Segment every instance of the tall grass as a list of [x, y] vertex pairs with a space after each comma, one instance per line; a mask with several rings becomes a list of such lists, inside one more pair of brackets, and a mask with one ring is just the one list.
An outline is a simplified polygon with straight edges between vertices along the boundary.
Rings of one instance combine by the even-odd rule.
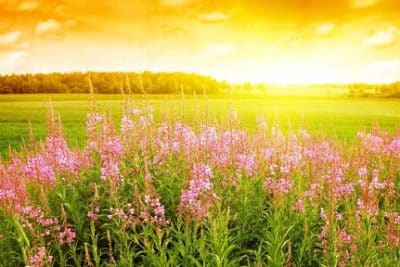
[[302, 129], [284, 134], [276, 127], [269, 127], [263, 119], [258, 120], [256, 132], [242, 128], [235, 112], [231, 110], [222, 124], [213, 124], [207, 115], [199, 117], [191, 126], [175, 118], [167, 117], [161, 121], [154, 121], [152, 108], [146, 105], [135, 106], [127, 100], [121, 120], [121, 129], [116, 129], [110, 116], [98, 112], [95, 104], [87, 117], [87, 141], [84, 148], [71, 151], [65, 142], [60, 120], [51, 110], [48, 116], [48, 134], [44, 142], [31, 141], [25, 145], [23, 152], [11, 154], [9, 161], [0, 163], [0, 261], [2, 266], [316, 266], [394, 266], [400, 261], [400, 206], [399, 202], [400, 172], [400, 134], [388, 134], [375, 128], [371, 133], [360, 132], [353, 143], [348, 145], [310, 134]]

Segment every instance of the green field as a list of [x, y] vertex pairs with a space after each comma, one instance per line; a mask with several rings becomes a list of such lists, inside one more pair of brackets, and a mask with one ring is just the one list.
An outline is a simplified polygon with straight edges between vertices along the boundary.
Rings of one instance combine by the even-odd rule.
[[[371, 125], [376, 125], [393, 132], [400, 123], [400, 99], [348, 98], [279, 97], [239, 96], [230, 97], [222, 96], [185, 96], [184, 100], [179, 96], [140, 96], [136, 95], [131, 97], [133, 102], [140, 104], [144, 100], [154, 107], [156, 119], [168, 113], [170, 118], [179, 116], [185, 120], [193, 120], [199, 114], [204, 114], [208, 110], [209, 117], [217, 119], [221, 124], [228, 110], [233, 107], [237, 112], [239, 119], [246, 127], [254, 128], [257, 116], [261, 115], [266, 116], [270, 125], [277, 124], [284, 130], [304, 127], [314, 133], [332, 136], [345, 141], [352, 140], [357, 131], [365, 127], [370, 129]], [[0, 95], [0, 152], [3, 157], [7, 155], [9, 146], [18, 150], [21, 146], [21, 139], [28, 136], [28, 122], [31, 121], [33, 132], [37, 138], [44, 138], [46, 131], [46, 125], [45, 120], [50, 98], [55, 111], [61, 116], [65, 134], [70, 145], [83, 145], [85, 137], [85, 126], [86, 114], [90, 108], [89, 95]], [[124, 103], [124, 96], [118, 95], [97, 95], [96, 100], [100, 109], [105, 112], [111, 112], [118, 126]]]

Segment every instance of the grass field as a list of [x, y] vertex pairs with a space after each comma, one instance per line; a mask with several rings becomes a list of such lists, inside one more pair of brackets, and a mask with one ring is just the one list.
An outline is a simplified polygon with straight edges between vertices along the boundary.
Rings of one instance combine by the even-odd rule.
[[[168, 113], [172, 117], [179, 116], [188, 122], [197, 116], [194, 115], [208, 110], [211, 118], [216, 118], [222, 123], [225, 115], [230, 108], [235, 109], [243, 125], [251, 129], [255, 126], [257, 116], [266, 116], [270, 124], [277, 124], [284, 130], [291, 128], [305, 127], [311, 132], [336, 137], [341, 140], [353, 140], [357, 131], [364, 127], [368, 128], [375, 124], [386, 130], [394, 131], [400, 123], [400, 100], [396, 99], [340, 98], [280, 97], [267, 97], [249, 96], [245, 97], [207, 96], [185, 96], [183, 102], [181, 96], [165, 96], [155, 95], [141, 96], [135, 95], [131, 99], [140, 103], [143, 98], [154, 107], [156, 117]], [[0, 154], [7, 157], [9, 145], [18, 150], [21, 146], [21, 139], [28, 136], [28, 122], [31, 121], [33, 132], [37, 138], [44, 138], [46, 131], [46, 114], [50, 98], [56, 112], [60, 114], [65, 134], [70, 145], [83, 145], [85, 137], [85, 126], [86, 114], [89, 110], [89, 95], [0, 95]], [[124, 96], [118, 95], [97, 95], [96, 100], [100, 109], [105, 112], [111, 112], [117, 125], [123, 108]]]
[[[53, 109], [60, 114], [70, 146], [75, 143], [81, 148], [70, 150], [62, 132], [60, 123], [55, 116], [46, 116], [49, 95], [22, 96], [2, 96], [0, 103], [2, 152], [9, 160], [0, 162], [0, 266], [163, 266], [397, 266], [400, 259], [400, 132], [391, 134], [400, 122], [400, 108], [396, 99], [371, 99], [218, 97], [138, 96], [126, 101], [120, 96], [96, 96], [97, 109], [87, 95], [64, 95], [52, 96]], [[39, 144], [33, 140], [18, 154], [5, 154], [8, 143], [18, 148], [21, 138], [28, 135], [28, 121], [32, 122], [34, 134], [45, 141]], [[377, 123], [384, 130], [361, 131]], [[260, 114], [265, 116], [269, 125], [257, 118]], [[283, 129], [283, 133], [276, 130], [275, 125]], [[114, 121], [120, 127], [116, 132]]]

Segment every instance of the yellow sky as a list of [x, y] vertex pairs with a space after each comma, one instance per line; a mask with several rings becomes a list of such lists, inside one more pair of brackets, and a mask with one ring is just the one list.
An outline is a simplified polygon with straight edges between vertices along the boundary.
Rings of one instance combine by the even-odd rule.
[[36, 0], [28, 1], [0, 0], [0, 73], [15, 73], [87, 70], [123, 70], [182, 71], [213, 75], [219, 79], [276, 83], [316, 83], [365, 81], [370, 82], [388, 82], [400, 80], [400, 0], [394, 0], [241, 0], [108, 0]]

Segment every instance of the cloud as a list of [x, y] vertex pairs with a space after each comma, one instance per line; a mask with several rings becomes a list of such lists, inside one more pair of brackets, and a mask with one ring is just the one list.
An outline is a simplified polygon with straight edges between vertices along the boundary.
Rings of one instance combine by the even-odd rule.
[[210, 12], [212, 13], [208, 13], [198, 14], [197, 17], [200, 21], [207, 23], [215, 23], [222, 22], [226, 21], [230, 19], [230, 15], [219, 12]]
[[0, 61], [0, 69], [5, 72], [10, 71], [15, 71], [15, 69], [22, 65], [26, 62], [27, 54], [26, 52], [22, 51], [15, 51], [8, 53], [3, 56]]
[[53, 19], [50, 19], [46, 21], [42, 21], [37, 24], [35, 30], [36, 34], [41, 35], [52, 33], [56, 33], [60, 28], [61, 26], [59, 22]]
[[230, 43], [218, 43], [220, 44], [215, 44], [209, 45], [204, 48], [203, 49], [201, 54], [204, 56], [209, 57], [222, 57], [227, 56], [233, 54], [236, 50], [236, 46]]
[[336, 26], [335, 24], [330, 22], [326, 22], [318, 26], [316, 30], [316, 34], [319, 36], [327, 36], [329, 35], [335, 30]]
[[399, 33], [399, 31], [396, 27], [390, 26], [383, 30], [377, 31], [372, 34], [364, 39], [364, 44], [371, 47], [377, 48], [390, 46], [390, 45], [394, 44]]
[[29, 1], [31, 2], [23, 2], [19, 4], [18, 9], [22, 11], [28, 11], [35, 10], [39, 5], [39, 3], [34, 1]]
[[16, 42], [17, 42], [21, 35], [21, 32], [19, 31], [15, 31], [0, 35], [0, 46], [7, 46], [15, 43]]
[[364, 8], [369, 7], [374, 5], [379, 1], [377, 0], [351, 0], [351, 5], [356, 8]]

